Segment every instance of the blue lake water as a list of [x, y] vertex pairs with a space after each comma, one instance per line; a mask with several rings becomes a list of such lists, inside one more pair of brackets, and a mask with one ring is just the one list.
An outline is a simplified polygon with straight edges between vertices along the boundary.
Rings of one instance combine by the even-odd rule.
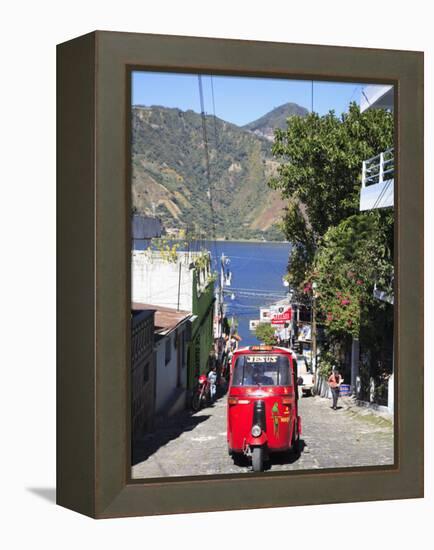
[[[282, 278], [286, 272], [290, 250], [290, 243], [222, 241], [201, 241], [190, 243], [190, 250], [197, 250], [205, 249], [211, 251], [213, 268], [216, 272], [220, 272], [220, 258], [223, 253], [229, 260], [225, 267], [232, 272], [231, 285], [225, 287], [225, 294], [226, 314], [229, 318], [233, 315], [238, 321], [238, 332], [242, 339], [241, 345], [251, 345], [258, 342], [254, 335], [249, 329], [249, 320], [259, 319], [259, 309], [284, 298], [287, 292], [287, 288], [283, 286]], [[136, 244], [136, 249], [142, 246]]]
[[[234, 316], [238, 321], [238, 332], [242, 339], [241, 345], [251, 345], [259, 342], [249, 328], [249, 319], [259, 319], [259, 309], [284, 298], [287, 293], [287, 288], [283, 286], [282, 277], [286, 274], [290, 247], [290, 243], [275, 243], [267, 242], [261, 243], [226, 241], [221, 241], [216, 243], [206, 243], [214, 258], [217, 252], [218, 259], [222, 253], [230, 259], [227, 267], [232, 273], [231, 285], [224, 290], [233, 292], [233, 297], [225, 292], [226, 313], [228, 317]], [[220, 265], [220, 260], [217, 265], [213, 264], [216, 270]]]

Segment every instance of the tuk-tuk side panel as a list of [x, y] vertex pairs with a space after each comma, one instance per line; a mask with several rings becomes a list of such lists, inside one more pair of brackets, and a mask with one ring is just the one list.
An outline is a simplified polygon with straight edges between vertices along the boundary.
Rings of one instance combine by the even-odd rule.
[[282, 397], [279, 398], [270, 398], [266, 406], [268, 445], [270, 449], [286, 449], [290, 447], [291, 443], [291, 436], [294, 414], [294, 404], [288, 405], [282, 405]]
[[245, 446], [245, 440], [247, 436], [251, 431], [253, 415], [253, 401], [247, 404], [228, 405], [228, 430], [229, 438], [228, 436], [229, 447], [234, 450], [241, 452]]

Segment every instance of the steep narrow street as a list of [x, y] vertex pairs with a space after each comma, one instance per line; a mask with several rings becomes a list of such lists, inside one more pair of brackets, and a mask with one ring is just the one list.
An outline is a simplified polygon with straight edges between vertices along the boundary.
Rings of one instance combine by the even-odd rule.
[[[291, 453], [274, 455], [267, 471], [316, 469], [327, 468], [369, 466], [393, 464], [393, 427], [389, 420], [369, 412], [349, 406], [351, 402], [347, 399], [340, 402], [341, 408], [334, 412], [330, 407], [330, 400], [317, 397], [305, 397], [300, 402], [300, 410], [303, 422], [302, 451], [298, 458]], [[135, 464], [132, 469], [132, 478], [150, 478], [172, 476], [184, 476], [251, 472], [251, 468], [247, 461], [236, 465], [227, 453], [226, 434], [226, 397], [222, 397], [211, 406], [193, 414], [186, 412], [176, 417], [147, 437], [142, 448], [137, 450]]]

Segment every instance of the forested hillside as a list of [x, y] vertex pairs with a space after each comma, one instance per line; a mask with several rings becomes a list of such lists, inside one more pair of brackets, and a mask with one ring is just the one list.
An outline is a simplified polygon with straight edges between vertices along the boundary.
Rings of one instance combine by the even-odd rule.
[[266, 184], [277, 166], [271, 155], [271, 142], [264, 137], [225, 121], [211, 116], [206, 117], [211, 180], [212, 210], [210, 203], [201, 115], [190, 110], [185, 112], [178, 109], [155, 106], [150, 107], [134, 106], [132, 112], [133, 210], [147, 214], [154, 214], [160, 217], [169, 233], [181, 229], [188, 230], [190, 234], [212, 236], [214, 218], [217, 238], [237, 239], [262, 238], [269, 240], [282, 239], [283, 235], [274, 224], [280, 217], [283, 206], [279, 193], [270, 189]]

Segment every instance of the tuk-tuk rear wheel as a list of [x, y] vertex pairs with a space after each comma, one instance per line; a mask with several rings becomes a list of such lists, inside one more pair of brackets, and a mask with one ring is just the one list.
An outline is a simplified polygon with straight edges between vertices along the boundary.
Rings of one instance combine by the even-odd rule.
[[264, 469], [264, 457], [265, 453], [263, 447], [254, 447], [252, 453], [252, 467], [254, 472], [262, 472]]
[[300, 435], [298, 431], [298, 422], [296, 421], [295, 423], [293, 436], [292, 437], [292, 450], [297, 456], [301, 453], [300, 444]]

